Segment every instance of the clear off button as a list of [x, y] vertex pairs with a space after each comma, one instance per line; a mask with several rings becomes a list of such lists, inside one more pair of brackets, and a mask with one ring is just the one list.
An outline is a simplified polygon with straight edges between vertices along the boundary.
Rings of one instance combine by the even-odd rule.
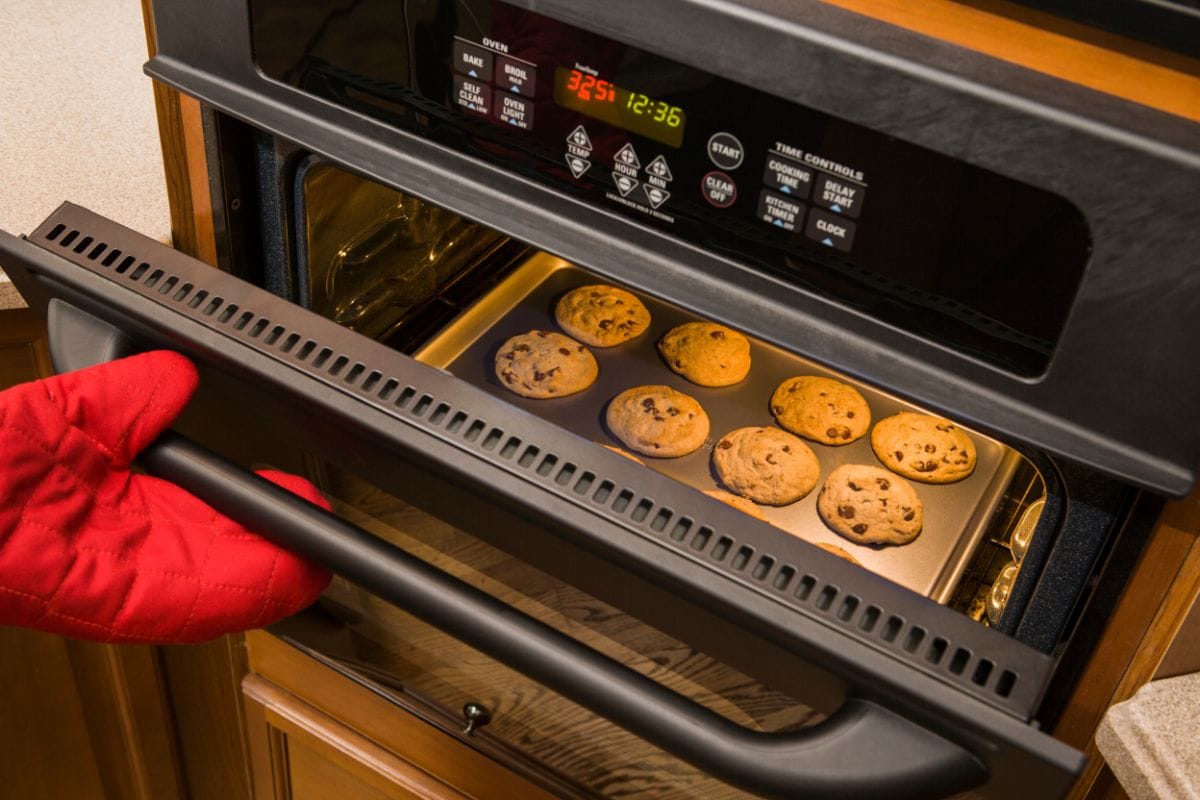
[[737, 188], [732, 178], [723, 172], [713, 171], [705, 175], [701, 182], [701, 191], [706, 201], [717, 208], [726, 208], [733, 205], [737, 197]]
[[845, 252], [851, 250], [856, 228], [855, 224], [844, 217], [813, 208], [810, 212], [805, 230], [805, 234], [808, 238], [826, 246]]

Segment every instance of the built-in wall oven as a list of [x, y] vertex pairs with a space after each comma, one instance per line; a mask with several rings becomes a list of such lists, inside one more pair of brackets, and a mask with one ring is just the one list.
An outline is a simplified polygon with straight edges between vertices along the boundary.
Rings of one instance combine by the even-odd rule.
[[[1076, 634], [1097, 585], [1113, 588], [1105, 564], [1134, 555], [1161, 498], [1189, 491], [1200, 459], [1200, 288], [1192, 266], [1200, 241], [1200, 145], [1194, 125], [813, 3], [576, 3], [485, 0], [218, 0], [154, 3], [159, 52], [147, 72], [202, 100], [222, 268], [215, 270], [68, 203], [24, 240], [3, 235], [3, 263], [31, 304], [47, 308], [57, 366], [66, 369], [142, 347], [176, 347], [203, 367], [202, 392], [179, 427], [225, 458], [170, 435], [148, 453], [144, 465], [334, 568], [340, 577], [313, 609], [276, 627], [279, 635], [450, 729], [458, 707], [472, 703], [466, 739], [564, 797], [1061, 797], [1083, 758], [1038, 729], [1055, 718], [1089, 643]], [[925, 513], [920, 535], [905, 544], [864, 544], [835, 530], [853, 511], [818, 509], [825, 479], [843, 465], [881, 469], [890, 456], [867, 435], [845, 443], [809, 442], [819, 474], [799, 501], [735, 508], [703, 494], [735, 483], [712, 464], [735, 428], [777, 428], [774, 390], [794, 376], [833, 378], [861, 394], [873, 424], [902, 412], [936, 416], [965, 433], [976, 453], [973, 472], [953, 482], [910, 481]], [[510, 336], [564, 333], [554, 309], [568, 291], [618, 285], [647, 308], [647, 329], [617, 346], [593, 348], [595, 380], [566, 397], [517, 394], [505, 366]], [[677, 458], [640, 451], [606, 413], [613, 396], [638, 385], [666, 386], [693, 397], [711, 420], [704, 442]], [[656, 346], [671, 328], [716, 323], [748, 340], [749, 374], [725, 387], [693, 383]], [[299, 506], [231, 463], [305, 470], [334, 500], [339, 519]], [[506, 692], [510, 667], [534, 690]]]

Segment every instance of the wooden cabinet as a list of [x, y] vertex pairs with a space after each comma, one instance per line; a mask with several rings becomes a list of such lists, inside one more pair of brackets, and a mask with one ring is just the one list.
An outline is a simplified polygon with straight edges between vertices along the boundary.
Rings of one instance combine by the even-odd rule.
[[255, 800], [347, 800], [351, 798], [474, 798], [478, 800], [553, 800], [553, 796], [461, 741], [392, 702], [362, 683], [356, 683], [265, 631], [247, 633], [250, 674], [241, 682], [253, 789]]

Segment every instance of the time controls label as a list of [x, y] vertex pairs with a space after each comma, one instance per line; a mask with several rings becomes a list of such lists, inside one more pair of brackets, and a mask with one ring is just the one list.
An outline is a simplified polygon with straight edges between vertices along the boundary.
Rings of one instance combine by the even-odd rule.
[[483, 116], [489, 116], [491, 104], [490, 100], [491, 92], [485, 85], [477, 81], [457, 75], [454, 78], [454, 88], [455, 102], [467, 110]]
[[813, 201], [817, 204], [823, 206], [833, 211], [855, 218], [859, 217], [863, 201], [865, 197], [865, 187], [858, 183], [839, 176], [820, 173], [816, 177]]
[[812, 170], [772, 152], [768, 152], [766, 166], [763, 179], [767, 187], [802, 199], [808, 197], [813, 178]]

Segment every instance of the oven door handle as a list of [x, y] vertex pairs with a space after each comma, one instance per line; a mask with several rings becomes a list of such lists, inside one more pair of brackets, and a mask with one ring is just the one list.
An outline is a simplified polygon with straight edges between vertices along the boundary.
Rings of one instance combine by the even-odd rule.
[[770, 798], [940, 798], [984, 783], [988, 773], [982, 763], [963, 748], [869, 700], [851, 697], [826, 720], [796, 733], [770, 734], [743, 728], [413, 556], [385, 540], [307, 502], [173, 432], [166, 433], [145, 451], [138, 461], [151, 473], [180, 485], [225, 514], [279, 544], [315, 560], [362, 587], [700, 769], [731, 784]]

